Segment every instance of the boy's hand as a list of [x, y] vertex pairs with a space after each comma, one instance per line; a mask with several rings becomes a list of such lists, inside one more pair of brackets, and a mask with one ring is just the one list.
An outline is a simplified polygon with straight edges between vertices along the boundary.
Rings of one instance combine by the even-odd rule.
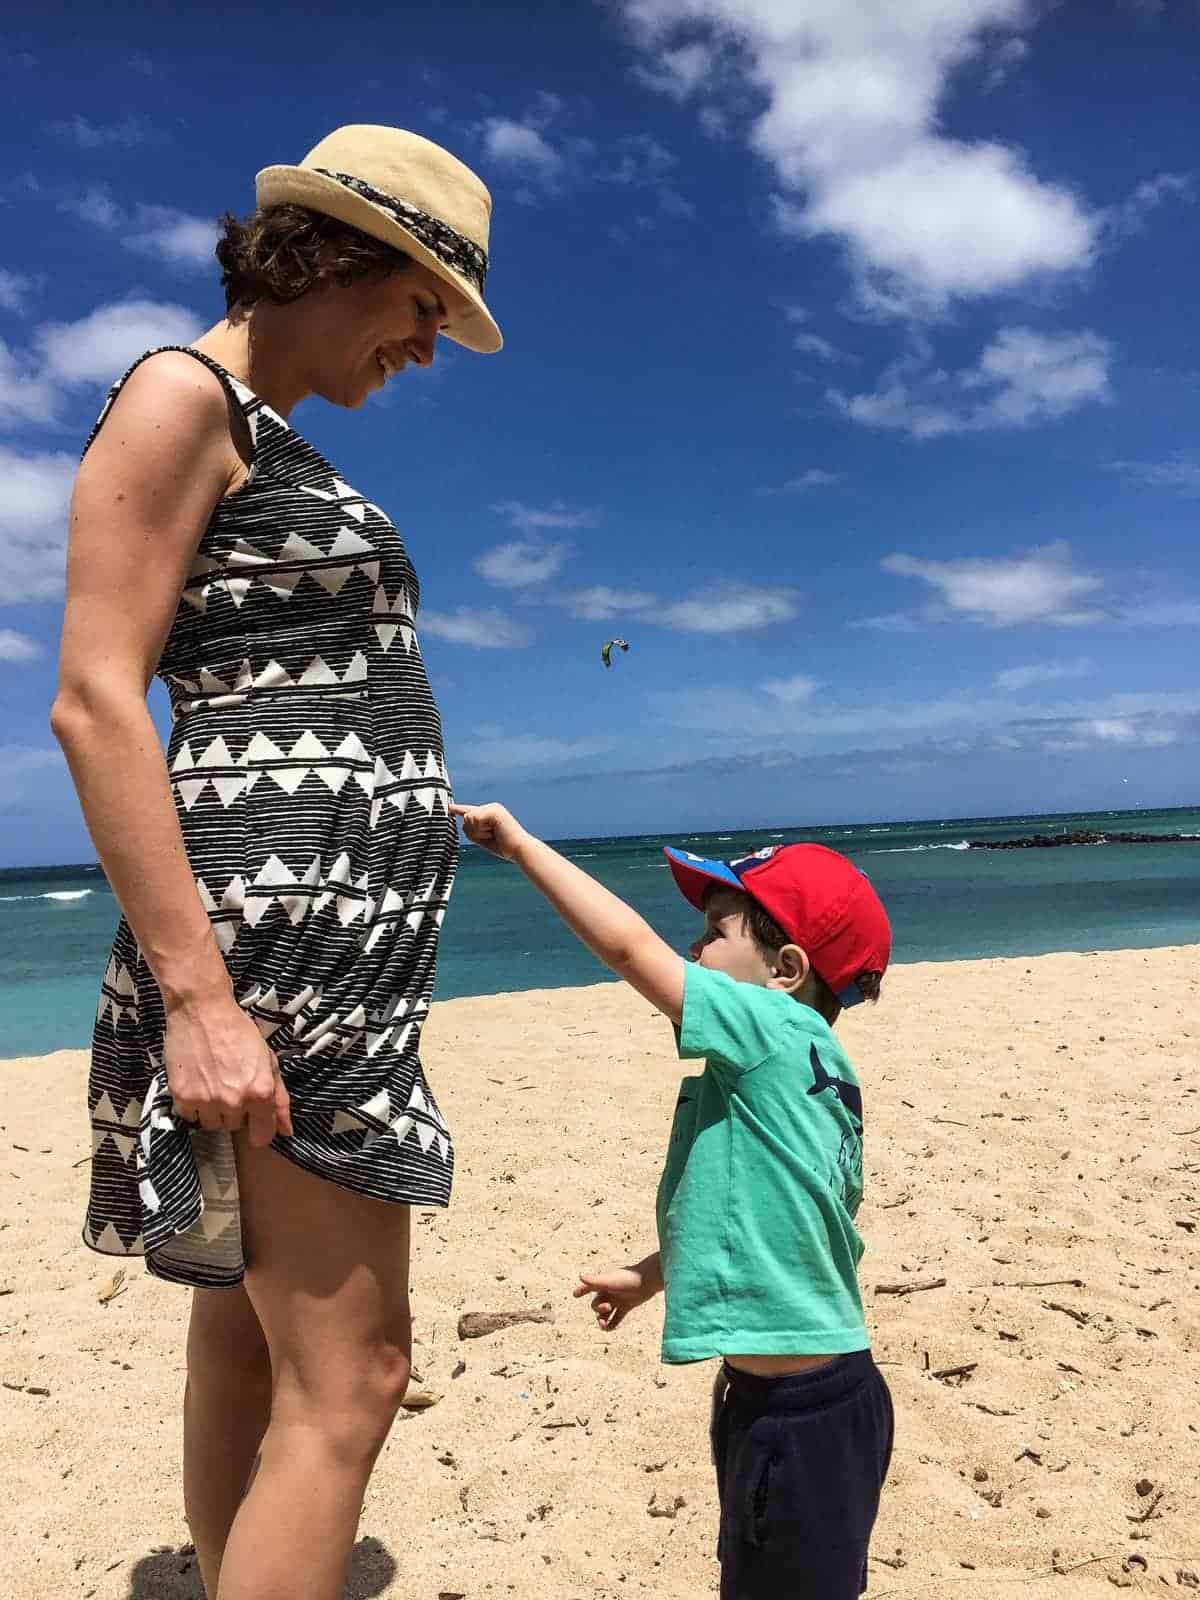
[[576, 1299], [592, 1294], [592, 1308], [602, 1329], [607, 1332], [616, 1329], [630, 1311], [653, 1297], [659, 1290], [660, 1285], [649, 1279], [640, 1264], [636, 1267], [627, 1267], [597, 1274], [581, 1274], [580, 1282], [573, 1292]]
[[505, 860], [512, 860], [521, 844], [530, 836], [505, 807], [495, 803], [478, 806], [467, 806], [451, 803], [450, 813], [461, 818], [466, 836], [474, 844]]

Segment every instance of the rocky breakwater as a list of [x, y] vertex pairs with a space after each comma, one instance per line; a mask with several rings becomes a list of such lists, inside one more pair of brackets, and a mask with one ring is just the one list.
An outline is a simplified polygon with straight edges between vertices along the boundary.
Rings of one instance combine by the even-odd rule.
[[1080, 845], [1135, 844], [1200, 843], [1200, 836], [1180, 833], [1156, 834], [1133, 832], [1109, 832], [1089, 830], [1073, 830], [1055, 834], [1040, 834], [999, 841], [972, 841], [968, 847], [973, 850], [1004, 850], [1046, 848]]

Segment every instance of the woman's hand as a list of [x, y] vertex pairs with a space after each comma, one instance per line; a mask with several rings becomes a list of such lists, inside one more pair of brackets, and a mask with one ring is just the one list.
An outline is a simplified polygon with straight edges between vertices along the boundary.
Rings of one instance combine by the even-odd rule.
[[506, 808], [495, 803], [479, 806], [466, 806], [453, 803], [450, 808], [452, 814], [461, 818], [466, 836], [470, 841], [502, 859], [513, 860], [521, 845], [531, 837]]
[[616, 1329], [630, 1311], [654, 1297], [663, 1288], [658, 1254], [636, 1265], [594, 1274], [581, 1274], [579, 1285], [574, 1289], [574, 1298], [581, 1298], [589, 1294], [593, 1296], [591, 1307], [602, 1330], [607, 1332]]
[[251, 1144], [259, 1148], [269, 1145], [276, 1134], [292, 1136], [289, 1097], [275, 1057], [253, 1021], [231, 996], [205, 1002], [184, 1002], [168, 1009], [164, 1034], [164, 1066], [176, 1113], [181, 1119], [210, 1131], [222, 1129], [233, 1132], [247, 1125]]

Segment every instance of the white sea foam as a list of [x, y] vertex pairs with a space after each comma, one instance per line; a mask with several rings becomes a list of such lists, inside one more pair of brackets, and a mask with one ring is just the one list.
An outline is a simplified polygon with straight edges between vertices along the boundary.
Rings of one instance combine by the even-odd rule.
[[911, 853], [935, 850], [946, 850], [958, 852], [969, 850], [971, 846], [968, 841], [964, 840], [956, 843], [944, 844], [922, 844], [905, 847], [891, 847], [877, 848], [863, 853], [869, 854], [896, 853]]
[[10, 902], [36, 900], [46, 900], [64, 902], [70, 902], [80, 900], [95, 892], [91, 889], [68, 891], [55, 891], [32, 895], [0, 896], [0, 901]]

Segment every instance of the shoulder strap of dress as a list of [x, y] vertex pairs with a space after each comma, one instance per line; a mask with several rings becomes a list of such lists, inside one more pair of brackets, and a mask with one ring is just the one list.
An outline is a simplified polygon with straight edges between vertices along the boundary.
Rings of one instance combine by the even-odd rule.
[[131, 365], [109, 391], [102, 409], [81, 451], [81, 458], [86, 455], [108, 416], [121, 390], [138, 367], [152, 356], [169, 351], [188, 355], [208, 368], [220, 382], [245, 419], [250, 436], [253, 451], [257, 455], [257, 442], [258, 424], [263, 404], [256, 394], [205, 353], [187, 345], [165, 345], [152, 348], [142, 353]]

